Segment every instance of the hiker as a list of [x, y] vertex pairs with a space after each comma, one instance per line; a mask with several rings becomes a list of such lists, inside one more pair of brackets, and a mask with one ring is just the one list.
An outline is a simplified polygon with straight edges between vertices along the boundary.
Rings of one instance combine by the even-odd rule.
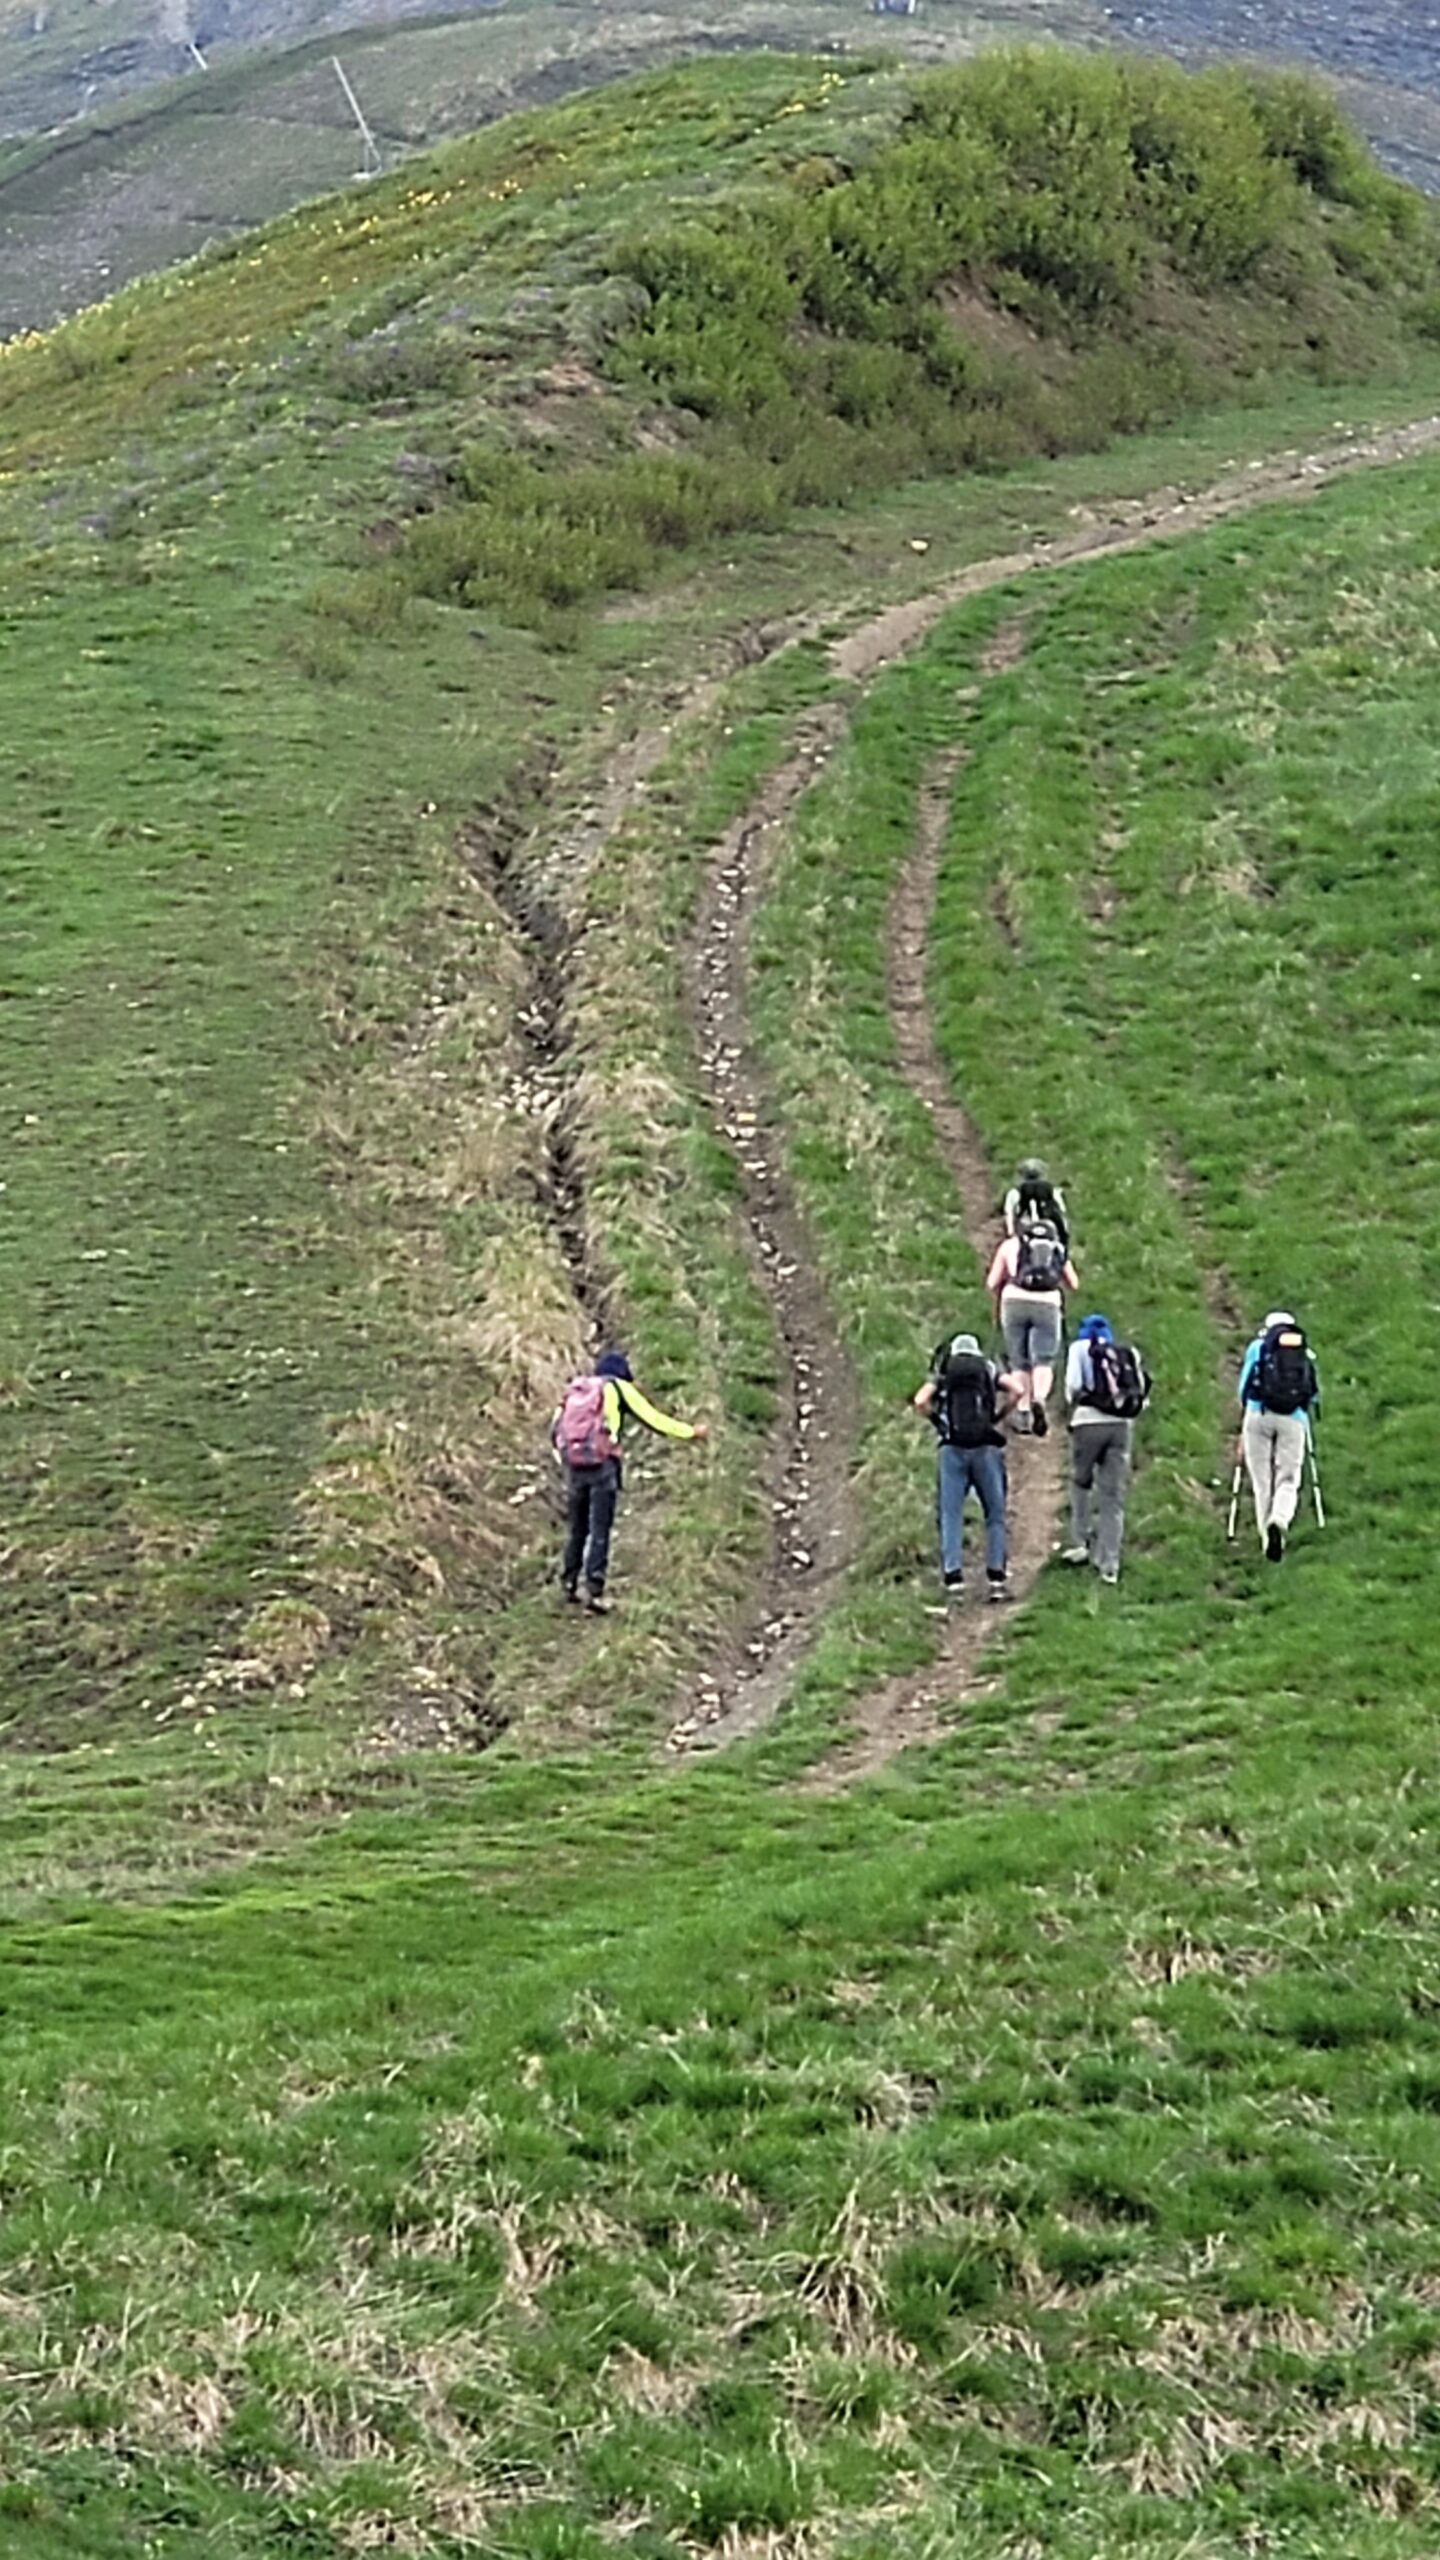
[[963, 1532], [966, 1497], [973, 1490], [981, 1506], [985, 1527], [987, 1599], [996, 1603], [1008, 1598], [1004, 1438], [999, 1425], [1018, 1399], [1018, 1384], [982, 1353], [976, 1335], [961, 1332], [937, 1346], [929, 1377], [913, 1396], [914, 1409], [929, 1416], [937, 1433], [937, 1503], [943, 1584], [948, 1601], [959, 1601], [963, 1587]]
[[1135, 1346], [1116, 1341], [1107, 1319], [1099, 1313], [1083, 1317], [1068, 1355], [1064, 1386], [1071, 1435], [1071, 1544], [1061, 1552], [1067, 1564], [1093, 1563], [1103, 1583], [1118, 1582], [1134, 1426], [1148, 1399], [1151, 1383]]
[[1245, 1352], [1237, 1385], [1243, 1415], [1241, 1447], [1253, 1492], [1259, 1536], [1268, 1562], [1282, 1561], [1286, 1538], [1298, 1507], [1312, 1415], [1319, 1407], [1319, 1378], [1302, 1328], [1288, 1311], [1271, 1311]]
[[1006, 1193], [1004, 1203], [1004, 1222], [1007, 1235], [1015, 1235], [1028, 1220], [1038, 1217], [1048, 1220], [1055, 1228], [1067, 1252], [1070, 1238], [1068, 1215], [1063, 1193], [1050, 1179], [1046, 1166], [1040, 1159], [1028, 1158], [1019, 1163], [1014, 1181]]
[[1044, 1436], [1048, 1426], [1046, 1409], [1062, 1338], [1064, 1292], [1079, 1287], [1065, 1244], [1053, 1220], [1033, 1216], [1001, 1241], [995, 1252], [985, 1282], [1004, 1341], [1007, 1367], [1018, 1383], [1019, 1397], [1013, 1422], [1017, 1432]]
[[627, 1415], [664, 1438], [705, 1441], [709, 1428], [704, 1422], [688, 1423], [661, 1412], [640, 1392], [623, 1351], [604, 1351], [591, 1373], [579, 1375], [568, 1385], [551, 1427], [551, 1440], [567, 1478], [567, 1538], [561, 1569], [562, 1591], [567, 1602], [579, 1603], [583, 1567], [586, 1608], [599, 1615], [614, 1605], [605, 1596], [612, 1528], [623, 1479], [621, 1439]]

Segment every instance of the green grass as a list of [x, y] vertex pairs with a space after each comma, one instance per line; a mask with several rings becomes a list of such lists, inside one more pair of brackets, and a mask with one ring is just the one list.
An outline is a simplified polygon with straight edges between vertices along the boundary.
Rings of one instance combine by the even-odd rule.
[[[1426, 1338], [1431, 1230], [1434, 465], [1349, 484], [1153, 556], [1043, 577], [953, 615], [918, 661], [876, 685], [785, 845], [759, 935], [759, 1022], [827, 1272], [868, 1392], [862, 1564], [773, 1740], [681, 1779], [640, 1751], [741, 1587], [759, 1536], [750, 1475], [775, 1367], [678, 1015], [678, 952], [707, 848], [829, 680], [815, 646], [752, 671], [676, 741], [612, 840], [585, 829], [619, 752], [747, 622], [807, 606], [836, 624], [1079, 508], [1436, 396], [1413, 360], [1374, 391], [1287, 390], [1116, 453], [895, 494], [731, 539], [556, 648], [518, 624], [348, 581], [469, 413], [442, 373], [357, 401], [346, 309], [290, 345], [284, 332], [322, 307], [323, 241], [296, 223], [254, 254], [111, 313], [102, 331], [5, 358], [8, 469], [52, 449], [48, 473], [6, 481], [6, 1063], [12, 1093], [5, 1354], [7, 1780], [0, 1812], [7, 2073], [0, 2137], [0, 2518], [16, 2560], [367, 2551], [854, 2560], [1111, 2552], [1418, 2560], [1435, 2548], [1433, 1895], [1426, 1375], [1390, 1355]], [[924, 1649], [928, 1452], [898, 1404], [953, 1307], [977, 1305], [923, 1118], [895, 1083], [876, 941], [926, 768], [963, 744], [934, 950], [939, 1036], [998, 1163], [1041, 1143], [1071, 1183], [1086, 1283], [1142, 1341], [1160, 1382], [1118, 1595], [1050, 1577], [944, 1747], [835, 1803], [789, 1790], [867, 1677]], [[524, 1030], [535, 957], [509, 908], [536, 899], [571, 927], [569, 1105], [592, 1262], [657, 1390], [709, 1406], [724, 1427], [638, 1490], [620, 1551], [629, 1615], [566, 1651], [541, 1584], [552, 1531], [530, 1484], [550, 1390], [581, 1324], [547, 1204]], [[1239, 1345], [1206, 1294], [1221, 1269], [1241, 1312], [1296, 1295], [1325, 1364], [1332, 1525], [1269, 1577], [1219, 1535], [1225, 1369]], [[376, 266], [345, 268], [372, 315], [424, 235], [461, 271], [466, 219], [377, 197]], [[518, 1729], [484, 1757], [396, 1750], [438, 1704], [458, 1723], [497, 1704]], [[507, 198], [482, 241], [498, 303], [538, 241]], [[465, 186], [515, 173], [535, 128], [476, 144]], [[635, 175], [609, 100], [562, 128]], [[985, 638], [1018, 612], [1026, 656], [982, 681]], [[736, 117], [761, 156], [789, 67]], [[714, 141], [719, 89], [664, 93]]]
[[[1440, 784], [1440, 745], [1421, 672], [1431, 644], [1426, 532], [1437, 476], [1422, 465], [1377, 485], [1326, 494], [1301, 516], [1235, 525], [1129, 576], [1120, 562], [1030, 619], [1023, 664], [982, 696], [956, 806], [956, 838], [934, 958], [941, 1031], [1003, 1153], [1038, 1134], [1034, 1104], [1002, 1088], [1003, 1021], [1035, 971], [1056, 991], [1062, 1051], [1083, 1043], [1085, 1074], [1060, 1078], [1047, 1115], [1057, 1157], [1075, 1168], [1088, 1286], [1152, 1343], [1169, 1386], [1155, 1415], [1156, 1464], [1142, 1504], [1140, 1590], [1152, 1606], [1119, 1657], [1136, 1704], [1174, 1684], [1174, 1663], [1203, 1643], [1208, 1686], [1237, 1700], [1261, 1692], [1277, 1758], [1321, 1721], [1325, 1734], [1383, 1756], [1405, 1706], [1376, 1675], [1376, 1614], [1384, 1619], [1383, 1654], [1402, 1693], [1420, 1676], [1431, 1642], [1424, 1602], [1424, 1424], [1387, 1347], [1422, 1317], [1426, 1239], [1435, 1211], [1423, 1141], [1436, 1067], [1427, 1010], [1435, 930], [1426, 842]], [[1259, 1594], [1248, 1540], [1234, 1561], [1215, 1554], [1208, 1485], [1221, 1452], [1209, 1370], [1239, 1352], [1242, 1325], [1213, 1338], [1193, 1273], [1213, 1268], [1244, 1326], [1293, 1299], [1329, 1361], [1323, 1436], [1336, 1518], [1326, 1540], [1303, 1538], [1282, 1592]], [[1002, 948], [985, 900], [1003, 877], [1020, 947]], [[1078, 1698], [1114, 1685], [1115, 1655], [1089, 1678], [1072, 1662]]]
[[[837, 1299], [879, 1402], [909, 1383], [965, 1259], [934, 1227], [926, 1128], [895, 1094], [865, 912], [882, 908], [928, 758], [965, 735], [935, 958], [943, 1040], [999, 1159], [1043, 1135], [1074, 1186], [1086, 1276], [1144, 1342], [1161, 1379], [1118, 1607], [1049, 1584], [1007, 1650], [1005, 1683], [926, 1764], [838, 1805], [786, 1795], [742, 1763], [667, 1782], [592, 1757], [397, 1766], [317, 1791], [278, 1734], [267, 1781], [224, 1729], [205, 1768], [181, 1740], [36, 1766], [12, 1791], [0, 1845], [9, 1899], [7, 2211], [0, 2239], [16, 2396], [6, 2526], [17, 2554], [361, 2549], [388, 2533], [424, 2552], [725, 2551], [788, 2536], [823, 2554], [1149, 2550], [1420, 2556], [1433, 2545], [1433, 2111], [1428, 1690], [1413, 1409], [1370, 1417], [1372, 1238], [1357, 1235], [1348, 1053], [1363, 1038], [1368, 1102], [1412, 1234], [1428, 1232], [1401, 1135], [1428, 1052], [1370, 873], [1432, 787], [1436, 739], [1425, 652], [1433, 466], [1255, 517], [1171, 553], [1033, 581], [951, 618], [919, 663], [882, 682], [797, 832], [766, 926], [803, 912], [812, 966], [845, 1001], [766, 1020], [816, 1224], [839, 1273], [862, 1195], [824, 1151], [830, 1090], [883, 1124], [874, 1224]], [[1223, 1411], [1200, 1275], [1211, 1260], [1260, 1298], [1295, 1287], [1328, 1363], [1335, 1528], [1270, 1579], [1223, 1552], [1212, 1472]], [[1284, 1267], [1255, 1256], [1253, 1007], [1300, 956], [1325, 985], [1325, 1024], [1270, 1076], [1264, 1166], [1281, 1192]], [[1021, 1009], [984, 900], [1000, 866], [1072, 1066], [1026, 1108]], [[1276, 896], [1258, 905], [1205, 870], [1198, 851], [1241, 783]], [[961, 703], [989, 629], [1019, 608], [1027, 655]], [[1104, 949], [1076, 894], [1124, 818]], [[897, 1629], [895, 1532], [866, 1565], [883, 1647]], [[900, 1443], [875, 1469], [923, 1518], [925, 1457]], [[742, 725], [715, 818], [774, 748]], [[1144, 1150], [1162, 1138], [1192, 1176], [1182, 1215]], [[836, 1041], [813, 1092], [794, 1081], [818, 1017]], [[1419, 967], [1431, 937], [1423, 863], [1405, 882]], [[1305, 1077], [1308, 1113], [1283, 1146], [1274, 1107]], [[1193, 982], [1202, 966], [1213, 1009], [1197, 1077]], [[1201, 752], [1211, 721], [1245, 774]]]
[[[755, 1449], [767, 1415], [774, 1346], [737, 1261], [728, 1170], [709, 1137], [679, 1016], [676, 956], [708, 841], [782, 742], [815, 669], [781, 670], [681, 744], [595, 877], [568, 863], [555, 910], [570, 931], [597, 917], [583, 1007], [605, 1026], [588, 1078], [561, 1079], [592, 1190], [591, 1260], [656, 1387], [734, 1424], [704, 1461], [637, 1478], [632, 1557], [656, 1594], [602, 1661], [604, 1701], [556, 1646], [542, 1582], [553, 1530], [534, 1462], [549, 1398], [584, 1324], [547, 1209], [543, 1130], [526, 1100], [532, 960], [487, 867], [492, 839], [539, 889], [572, 810], [673, 670], [705, 664], [742, 621], [913, 585], [1098, 495], [1311, 433], [1337, 394], [1300, 388], [1096, 462], [1067, 457], [963, 489], [913, 482], [863, 513], [829, 508], [678, 557], [700, 580], [531, 633], [525, 578], [479, 611], [413, 595], [404, 545], [462, 515], [444, 474], [479, 424], [517, 429], [557, 348], [591, 343], [621, 242], [683, 171], [778, 202], [774, 160], [846, 131], [869, 153], [910, 94], [888, 74], [806, 70], [808, 110], [794, 116], [797, 66], [774, 59], [692, 69], [484, 134], [429, 170], [294, 217], [240, 253], [197, 263], [0, 360], [12, 717], [6, 736], [9, 1069], [18, 1107], [6, 1202], [17, 1214], [0, 1344], [14, 1554], [0, 1603], [6, 1730], [26, 1743], [165, 1723], [214, 1729], [230, 1712], [345, 1736], [401, 1711], [440, 1732], [629, 1708], [647, 1718], [694, 1665], [742, 1587], [756, 1550]], [[1434, 358], [1411, 352], [1366, 399], [1378, 414], [1434, 399]], [[556, 312], [520, 311], [517, 284], [552, 275]], [[554, 488], [580, 485], [566, 463], [595, 422], [555, 446]], [[694, 1215], [676, 1215], [671, 1163], [693, 1174]]]

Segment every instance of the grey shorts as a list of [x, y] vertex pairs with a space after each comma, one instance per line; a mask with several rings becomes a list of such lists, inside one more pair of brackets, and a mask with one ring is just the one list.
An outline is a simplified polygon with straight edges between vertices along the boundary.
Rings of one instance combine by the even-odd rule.
[[1062, 1317], [1060, 1300], [1011, 1289], [1004, 1290], [1001, 1301], [1001, 1319], [1007, 1362], [1012, 1370], [1030, 1370], [1038, 1366], [1053, 1366], [1058, 1359], [1062, 1336]]

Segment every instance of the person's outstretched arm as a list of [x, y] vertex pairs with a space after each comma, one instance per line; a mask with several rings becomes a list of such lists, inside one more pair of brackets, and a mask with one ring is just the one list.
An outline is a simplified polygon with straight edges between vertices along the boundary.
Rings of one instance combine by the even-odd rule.
[[615, 1381], [618, 1396], [635, 1419], [657, 1435], [678, 1440], [703, 1440], [708, 1437], [708, 1425], [703, 1422], [691, 1423], [665, 1413], [649, 1401], [633, 1381], [621, 1379]]

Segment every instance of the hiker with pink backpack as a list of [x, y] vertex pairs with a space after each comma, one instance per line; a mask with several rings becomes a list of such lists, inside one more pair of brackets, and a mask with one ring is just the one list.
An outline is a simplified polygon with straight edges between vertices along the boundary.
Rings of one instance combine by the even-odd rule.
[[665, 1414], [642, 1395], [624, 1352], [608, 1349], [597, 1361], [593, 1371], [575, 1377], [568, 1385], [552, 1423], [551, 1439], [567, 1482], [567, 1537], [560, 1574], [565, 1601], [579, 1604], [583, 1574], [586, 1607], [595, 1614], [607, 1613], [612, 1605], [605, 1595], [612, 1530], [623, 1479], [621, 1440], [627, 1415], [664, 1438], [705, 1441], [709, 1428], [704, 1422], [688, 1423]]

